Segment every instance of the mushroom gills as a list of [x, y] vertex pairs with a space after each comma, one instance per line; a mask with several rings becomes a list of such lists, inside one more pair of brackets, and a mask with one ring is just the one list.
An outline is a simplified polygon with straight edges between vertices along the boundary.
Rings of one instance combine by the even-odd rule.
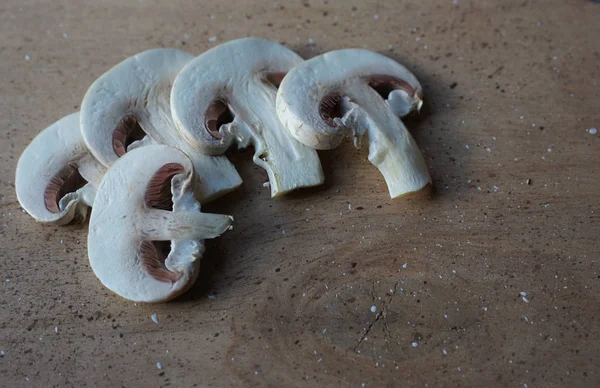
[[264, 81], [271, 85], [275, 88], [278, 89], [285, 76], [288, 72], [266, 72], [264, 76]]
[[387, 75], [376, 75], [368, 78], [367, 84], [379, 94], [387, 103], [395, 114], [401, 117], [405, 116], [416, 111], [419, 112], [422, 105], [422, 100], [417, 94], [416, 90], [410, 84], [403, 80], [393, 76]]
[[344, 97], [340, 92], [335, 92], [327, 95], [322, 99], [319, 105], [319, 114], [325, 123], [332, 127], [336, 127], [335, 118], [341, 118], [345, 115], [342, 106], [344, 101]]
[[113, 148], [116, 154], [120, 157], [124, 155], [127, 151], [129, 146], [136, 141], [140, 141], [146, 137], [146, 134], [140, 125], [138, 120], [132, 115], [125, 115], [119, 122], [115, 128], [112, 140]]
[[175, 163], [168, 163], [159, 169], [154, 175], [149, 182], [145, 194], [145, 202], [147, 207], [158, 209], [172, 211], [173, 209], [173, 200], [171, 187], [173, 178], [176, 175], [184, 172], [184, 168], [181, 164]]
[[60, 207], [60, 200], [69, 193], [76, 192], [87, 184], [87, 181], [81, 176], [75, 163], [72, 163], [65, 166], [54, 175], [49, 182], [44, 193], [44, 202], [47, 209], [53, 213], [58, 213], [62, 210]]
[[171, 241], [141, 241], [138, 251], [138, 258], [149, 275], [158, 281], [174, 283], [181, 278], [182, 274], [179, 272], [172, 272], [167, 269], [165, 265], [165, 262], [171, 250]]
[[234, 119], [233, 115], [229, 107], [225, 101], [221, 99], [217, 99], [210, 105], [206, 112], [205, 117], [205, 127], [208, 133], [215, 139], [222, 139], [223, 137], [220, 131], [221, 127], [226, 124], [231, 123]]

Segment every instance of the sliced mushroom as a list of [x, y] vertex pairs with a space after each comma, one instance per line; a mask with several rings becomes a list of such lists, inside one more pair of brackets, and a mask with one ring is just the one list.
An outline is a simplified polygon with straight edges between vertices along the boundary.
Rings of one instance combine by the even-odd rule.
[[85, 140], [90, 150], [105, 166], [109, 166], [130, 149], [149, 144], [156, 143], [174, 146], [180, 149], [190, 157], [201, 180], [196, 194], [203, 203], [238, 187], [243, 182], [232, 164], [224, 157], [209, 157], [196, 150], [180, 136], [173, 122], [169, 105], [171, 86], [177, 74], [194, 56], [188, 53], [174, 49], [153, 49], [141, 53], [127, 59], [115, 66], [95, 81], [88, 90], [83, 100], [81, 110], [81, 129]]
[[128, 152], [113, 164], [99, 186], [90, 221], [88, 244], [90, 264], [96, 275], [107, 288], [129, 300], [143, 302], [158, 302], [168, 300], [186, 291], [196, 280], [199, 268], [199, 261], [204, 251], [203, 239], [217, 237], [231, 226], [232, 220], [231, 216], [201, 213], [193, 192], [198, 182], [192, 163], [186, 155], [176, 148], [162, 145], [148, 145]]
[[289, 72], [281, 83], [277, 98], [277, 112], [280, 120], [296, 139], [309, 146], [318, 149], [336, 148], [345, 137], [352, 136], [358, 149], [365, 133], [369, 146], [369, 159], [383, 174], [392, 198], [418, 191], [431, 184], [431, 179], [422, 155], [416, 143], [399, 118], [418, 109], [422, 106], [422, 89], [415, 76], [403, 66], [391, 59], [371, 51], [358, 49], [347, 49], [327, 53], [301, 63]]
[[50, 126], [37, 135], [23, 152], [17, 164], [15, 184], [18, 201], [25, 210], [39, 222], [51, 223], [62, 225], [74, 221], [82, 222], [86, 219], [88, 207], [93, 203], [97, 186], [104, 175], [105, 169], [89, 152], [81, 135], [79, 123], [79, 113], [74, 113], [61, 119]]
[[298, 188], [323, 184], [324, 178], [317, 153], [294, 139], [281, 125], [275, 111], [277, 85], [285, 73], [303, 60], [298, 55], [277, 43], [257, 38], [246, 38], [228, 42], [209, 50], [192, 61], [181, 71], [175, 80], [171, 93], [171, 108], [176, 125], [183, 137], [197, 148], [208, 154], [215, 155], [222, 154], [235, 141], [240, 149], [251, 144], [255, 147], [254, 162], [266, 170], [269, 177], [272, 198]]

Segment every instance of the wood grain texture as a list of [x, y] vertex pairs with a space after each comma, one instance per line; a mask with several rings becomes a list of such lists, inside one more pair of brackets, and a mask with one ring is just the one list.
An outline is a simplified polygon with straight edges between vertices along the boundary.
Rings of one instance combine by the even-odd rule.
[[[0, 365], [0, 386], [286, 386], [529, 387], [600, 386], [599, 272], [598, 267], [600, 134], [591, 135], [586, 129], [599, 126], [600, 4], [581, 0], [434, 0], [383, 2], [309, 0], [302, 2], [89, 1], [5, 0], [0, 3]], [[349, 142], [334, 150], [320, 153], [328, 182], [322, 187], [298, 192], [280, 200], [270, 200], [264, 172], [251, 163], [251, 150], [229, 153], [245, 180], [242, 188], [203, 209], [235, 215], [235, 229], [208, 244], [201, 277], [189, 294], [163, 305], [134, 305], [105, 290], [89, 268], [86, 253], [86, 225], [62, 227], [41, 226], [19, 209], [14, 190], [14, 173], [19, 154], [40, 130], [78, 108], [87, 87], [108, 68], [133, 54], [153, 47], [178, 47], [197, 54], [223, 41], [250, 35], [281, 41], [307, 58], [335, 48], [364, 47], [391, 56], [409, 67], [423, 83], [426, 104], [423, 115], [406, 123], [423, 150], [436, 187], [432, 199], [390, 201], [383, 178], [366, 159], [366, 150], [356, 151]], [[149, 318], [156, 312], [159, 324]]]

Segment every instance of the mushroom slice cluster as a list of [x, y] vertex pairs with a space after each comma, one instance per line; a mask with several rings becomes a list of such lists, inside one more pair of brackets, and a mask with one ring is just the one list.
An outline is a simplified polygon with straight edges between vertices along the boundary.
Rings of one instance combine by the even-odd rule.
[[196, 195], [204, 203], [239, 187], [242, 180], [232, 164], [224, 156], [216, 157], [207, 156], [195, 149], [179, 135], [171, 116], [170, 99], [171, 87], [178, 73], [195, 56], [177, 49], [161, 48], [146, 51], [129, 58], [118, 64], [101, 76], [91, 85], [83, 99], [81, 109], [81, 129], [84, 138], [92, 154], [107, 167], [111, 165], [128, 150], [149, 144], [163, 144], [177, 147], [189, 156], [201, 178]]
[[200, 213], [200, 203], [195, 199], [194, 191], [199, 183], [192, 163], [186, 155], [176, 148], [162, 145], [149, 145], [128, 152], [115, 162], [99, 185], [90, 222], [88, 240], [88, 253], [92, 269], [101, 282], [112, 291], [129, 300], [143, 302], [159, 302], [171, 299], [187, 290], [197, 278], [200, 259], [204, 251], [203, 239], [218, 237], [231, 226], [233, 220], [230, 216]]
[[284, 78], [279, 88], [277, 98], [277, 114], [283, 125], [293, 136], [305, 145], [318, 149], [329, 149], [337, 147], [344, 138], [351, 137], [358, 149], [364, 136], [369, 146], [368, 160], [377, 167], [385, 178], [391, 198], [395, 198], [423, 189], [432, 183], [426, 164], [418, 146], [399, 117], [419, 110], [422, 104], [422, 88], [415, 76], [403, 66], [390, 58], [367, 50], [357, 49], [344, 49], [323, 54], [295, 66]]
[[269, 178], [272, 198], [279, 196], [297, 188], [314, 186], [324, 183], [324, 177], [319, 159], [316, 151], [300, 143], [282, 127], [275, 110], [277, 87], [281, 79], [291, 68], [302, 63], [302, 58], [292, 51], [277, 43], [258, 38], [246, 38], [228, 42], [211, 49], [193, 60], [183, 68], [175, 80], [171, 93], [171, 111], [177, 127], [183, 137], [195, 147], [210, 155], [221, 155], [236, 141], [240, 149], [252, 144], [255, 149], [254, 162], [265, 170]]
[[21, 155], [17, 165], [15, 182], [17, 198], [21, 205], [32, 217], [41, 222], [63, 225], [73, 221], [83, 222], [86, 218], [88, 209], [93, 203], [97, 186], [100, 182], [105, 171], [104, 167], [89, 153], [80, 131], [79, 120], [79, 113], [73, 113], [59, 120], [38, 134]]
[[253, 161], [268, 173], [272, 197], [277, 197], [296, 189], [323, 184], [324, 176], [316, 149], [335, 149], [344, 138], [352, 138], [357, 148], [366, 140], [369, 147], [369, 159], [384, 175], [392, 199], [420, 190], [432, 184], [424, 158], [400, 118], [420, 110], [422, 103], [422, 88], [415, 76], [400, 64], [380, 54], [356, 49], [333, 51], [305, 61], [294, 52], [275, 42], [254, 38], [244, 38], [222, 44], [197, 57], [176, 49], [153, 49], [130, 57], [106, 72], [91, 85], [82, 101], [80, 113], [74, 113], [58, 121], [40, 133], [25, 150], [18, 161], [15, 184], [18, 200], [24, 209], [38, 221], [62, 225], [74, 221], [84, 221], [92, 205], [88, 239], [88, 255], [93, 272], [107, 288], [128, 300], [151, 303], [169, 300], [188, 290], [198, 277], [200, 261], [205, 249], [203, 239], [216, 238], [232, 226], [232, 216], [201, 213], [201, 205], [238, 187], [242, 181], [236, 169], [223, 154], [235, 143], [238, 148], [254, 147]]

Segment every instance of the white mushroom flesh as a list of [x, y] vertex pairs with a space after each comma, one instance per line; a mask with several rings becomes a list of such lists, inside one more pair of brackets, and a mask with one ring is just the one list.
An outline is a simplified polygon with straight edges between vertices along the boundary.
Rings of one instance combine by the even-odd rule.
[[392, 198], [418, 191], [431, 184], [431, 179], [425, 162], [419, 148], [399, 117], [420, 109], [422, 102], [422, 89], [417, 79], [403, 66], [389, 58], [367, 50], [350, 49], [330, 52], [301, 63], [287, 74], [280, 86], [277, 98], [277, 112], [280, 120], [293, 136], [304, 144], [317, 149], [329, 149], [337, 147], [345, 137], [351, 137], [359, 148], [364, 135], [369, 146], [369, 161], [375, 165], [383, 175]]
[[42, 131], [32, 141], [22, 154], [17, 165], [15, 182], [17, 197], [22, 207], [37, 221], [62, 225], [71, 222], [81, 222], [86, 219], [88, 208], [93, 203], [97, 187], [106, 169], [89, 152], [81, 134], [79, 123], [79, 113], [73, 113], [61, 119]]
[[294, 66], [302, 62], [301, 58], [292, 51], [274, 42], [253, 38], [245, 38], [226, 43], [209, 50], [192, 61], [181, 71], [175, 80], [171, 93], [171, 108], [176, 125], [182, 136], [195, 147], [208, 154], [215, 155], [222, 154], [235, 141], [240, 149], [252, 144], [255, 149], [254, 162], [265, 170], [269, 177], [272, 197], [279, 196], [297, 188], [315, 186], [323, 183], [324, 177], [318, 156], [315, 150], [305, 146], [292, 137], [281, 125], [275, 111], [277, 85], [282, 77]]
[[111, 69], [95, 81], [88, 90], [82, 102], [81, 115], [81, 125], [83, 136], [91, 151], [105, 166], [109, 166], [129, 150], [142, 146], [155, 143], [174, 146], [180, 149], [190, 157], [200, 178], [196, 195], [200, 201], [207, 202], [236, 188], [242, 183], [241, 178], [231, 163], [224, 157], [209, 157], [195, 149], [180, 136], [172, 119], [170, 105], [170, 97], [171, 87], [177, 74], [194, 56], [188, 53], [174, 49], [153, 49], [138, 54], [125, 60]]
[[197, 183], [193, 165], [187, 156], [176, 148], [160, 145], [148, 145], [128, 152], [113, 164], [99, 186], [90, 221], [88, 241], [88, 252], [91, 266], [96, 275], [105, 286], [126, 299], [142, 302], [159, 302], [171, 299], [185, 291], [193, 284], [198, 275], [199, 261], [204, 251], [203, 239], [217, 237], [231, 226], [232, 220], [231, 216], [201, 213], [200, 204], [195, 198], [193, 190]]

